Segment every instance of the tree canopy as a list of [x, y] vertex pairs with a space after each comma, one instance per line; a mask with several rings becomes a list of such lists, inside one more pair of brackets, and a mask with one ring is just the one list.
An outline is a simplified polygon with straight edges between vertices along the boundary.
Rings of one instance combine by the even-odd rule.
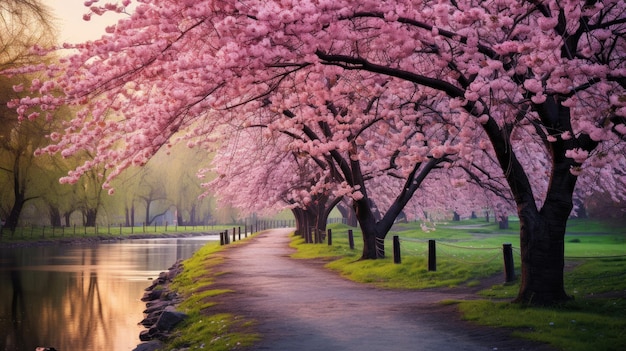
[[[376, 116], [397, 117], [403, 123], [426, 120], [425, 114], [414, 117], [404, 108], [426, 102], [430, 111], [446, 118], [437, 124], [458, 137], [455, 142], [430, 145], [423, 153], [404, 143], [408, 157], [426, 157], [431, 160], [449, 157], [466, 161], [458, 166], [478, 166], [480, 171], [468, 173], [481, 183], [503, 176], [516, 206], [521, 225], [522, 281], [518, 301], [548, 304], [568, 298], [563, 288], [563, 239], [576, 185], [603, 189], [623, 201], [626, 125], [626, 3], [620, 0], [556, 1], [459, 0], [451, 1], [211, 1], [148, 0], [139, 2], [133, 12], [96, 41], [63, 47], [79, 51], [52, 66], [26, 66], [8, 73], [44, 71], [48, 78], [16, 89], [29, 89], [33, 95], [11, 102], [22, 118], [35, 118], [65, 104], [82, 107], [62, 133], [53, 133], [47, 151], [69, 156], [86, 149], [96, 157], [70, 173], [66, 180], [72, 182], [98, 163], [111, 170], [110, 180], [130, 165], [144, 165], [151, 156], [183, 130], [191, 145], [207, 146], [222, 138], [220, 126], [248, 126], [268, 109], [278, 118], [291, 114], [309, 121], [324, 117], [329, 124], [348, 118], [348, 128], [363, 129], [369, 121], [363, 108], [370, 100], [382, 104]], [[348, 135], [335, 131], [332, 148], [317, 148], [318, 155], [349, 148]], [[122, 12], [132, 1], [126, 0], [119, 5], [96, 6], [88, 0], [92, 13]], [[485, 150], [495, 162], [478, 162], [473, 150]], [[330, 107], [353, 108], [346, 116]], [[360, 161], [366, 154], [352, 154], [349, 161]], [[352, 72], [360, 72], [358, 79], [350, 79]], [[388, 130], [378, 130], [377, 135], [387, 135]], [[298, 135], [307, 134], [303, 126]], [[355, 195], [360, 189], [349, 189]]]

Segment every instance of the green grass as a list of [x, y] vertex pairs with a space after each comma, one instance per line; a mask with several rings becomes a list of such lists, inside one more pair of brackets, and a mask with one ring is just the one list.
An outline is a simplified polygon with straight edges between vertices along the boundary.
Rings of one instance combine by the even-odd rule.
[[[622, 227], [596, 221], [572, 220], [568, 225], [565, 247], [566, 261], [565, 290], [576, 299], [557, 307], [532, 307], [508, 303], [518, 294], [519, 282], [495, 285], [481, 291], [479, 300], [455, 302], [465, 318], [475, 323], [496, 327], [512, 328], [517, 336], [548, 343], [559, 349], [568, 351], [589, 350], [626, 350], [626, 302], [623, 297], [626, 290], [626, 236]], [[333, 247], [323, 244], [305, 244], [301, 238], [295, 236], [291, 245], [298, 249], [293, 258], [321, 258], [329, 261], [326, 266], [351, 280], [387, 288], [420, 289], [434, 287], [451, 287], [476, 286], [483, 278], [503, 273], [501, 249], [503, 243], [513, 243], [516, 268], [519, 275], [519, 223], [513, 219], [509, 221], [510, 229], [500, 230], [495, 223], [488, 224], [481, 220], [441, 223], [436, 225], [436, 231], [423, 232], [417, 223], [400, 224], [395, 226], [385, 242], [387, 258], [376, 260], [360, 260], [362, 241], [360, 232], [354, 229], [356, 250], [350, 250], [347, 243], [347, 226], [334, 224], [329, 226], [333, 233]], [[437, 271], [429, 272], [427, 268], [427, 242], [430, 238], [437, 241]], [[401, 244], [402, 264], [393, 264], [391, 238], [398, 234]]]
[[216, 225], [194, 226], [151, 226], [128, 227], [112, 226], [82, 227], [19, 227], [13, 234], [5, 228], [0, 236], [0, 243], [5, 244], [15, 244], [39, 241], [55, 241], [115, 238], [148, 235], [152, 236], [167, 235], [183, 233], [218, 233], [227, 230], [232, 231], [232, 227], [237, 227], [237, 225]]
[[[190, 350], [205, 349], [219, 351], [231, 350], [251, 345], [260, 338], [252, 331], [253, 321], [245, 320], [238, 316], [231, 314], [212, 314], [209, 308], [215, 304], [214, 297], [223, 294], [232, 292], [230, 290], [216, 289], [211, 288], [214, 279], [219, 273], [213, 268], [223, 260], [216, 254], [224, 248], [217, 243], [209, 243], [201, 248], [190, 258], [183, 262], [184, 268], [183, 272], [177, 276], [172, 284], [172, 288], [184, 297], [184, 301], [178, 306], [179, 310], [189, 315], [189, 318], [184, 321], [181, 326], [177, 326], [173, 337], [162, 350], [171, 350], [184, 348]], [[232, 244], [237, 246], [239, 242]]]
[[459, 303], [459, 308], [465, 319], [488, 326], [513, 328], [513, 335], [551, 344], [563, 350], [572, 351], [602, 350], [609, 351], [622, 351], [626, 345], [626, 320], [624, 313], [626, 309], [626, 302], [622, 299], [611, 300], [593, 299], [586, 299], [568, 303], [562, 306], [549, 308], [530, 307], [504, 302], [496, 302], [484, 300], [474, 301], [464, 301]]

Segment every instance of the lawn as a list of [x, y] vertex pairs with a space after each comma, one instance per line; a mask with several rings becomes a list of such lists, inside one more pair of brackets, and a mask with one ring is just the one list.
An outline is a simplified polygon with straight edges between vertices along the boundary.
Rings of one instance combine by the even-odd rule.
[[[466, 320], [485, 325], [512, 328], [515, 335], [548, 343], [559, 349], [570, 351], [587, 350], [626, 350], [626, 235], [623, 227], [597, 221], [571, 220], [567, 229], [565, 248], [566, 263], [565, 289], [575, 299], [560, 306], [547, 308], [530, 307], [511, 303], [519, 288], [519, 282], [497, 284], [480, 291], [481, 299], [474, 301], [446, 301], [456, 304]], [[352, 280], [387, 288], [399, 288], [420, 289], [434, 287], [458, 287], [479, 285], [482, 279], [503, 274], [502, 244], [512, 243], [516, 272], [520, 270], [518, 222], [512, 217], [509, 229], [501, 230], [493, 223], [486, 223], [482, 220], [442, 223], [436, 225], [435, 230], [424, 232], [417, 222], [396, 225], [385, 240], [386, 258], [378, 260], [360, 260], [362, 239], [359, 231], [353, 228], [355, 247], [352, 251], [348, 245], [347, 233], [350, 228], [336, 224], [330, 225], [334, 245], [320, 244], [305, 244], [303, 239], [295, 236], [291, 245], [299, 250], [293, 258], [323, 258], [328, 260], [327, 267]], [[428, 271], [428, 240], [436, 240], [437, 271]], [[391, 238], [396, 235], [400, 238], [401, 264], [394, 264]]]

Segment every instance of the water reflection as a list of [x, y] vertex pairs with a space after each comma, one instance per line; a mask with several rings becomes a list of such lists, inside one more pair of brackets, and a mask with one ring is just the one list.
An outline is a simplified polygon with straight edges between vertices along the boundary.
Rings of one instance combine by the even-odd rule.
[[0, 335], [0, 350], [11, 351], [15, 350], [24, 351], [34, 350], [38, 346], [53, 346], [61, 351], [74, 350], [131, 350], [139, 342], [138, 335], [142, 328], [137, 323], [142, 319], [145, 306], [140, 300], [149, 278], [153, 278], [169, 267], [177, 260], [189, 257], [208, 240], [214, 240], [213, 236], [191, 239], [155, 239], [137, 240], [86, 246], [47, 246], [24, 248], [0, 249]]

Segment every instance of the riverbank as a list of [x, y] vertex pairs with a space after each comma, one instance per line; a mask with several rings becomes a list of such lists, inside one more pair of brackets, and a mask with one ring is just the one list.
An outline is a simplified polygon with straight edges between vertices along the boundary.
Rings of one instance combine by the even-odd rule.
[[115, 242], [127, 240], [142, 239], [169, 238], [184, 238], [204, 236], [219, 236], [219, 232], [210, 231], [212, 232], [186, 232], [145, 234], [115, 235], [103, 235], [80, 237], [55, 237], [29, 240], [9, 241], [0, 241], [0, 248], [6, 248], [25, 247], [51, 245], [80, 245], [93, 243], [110, 242]]

